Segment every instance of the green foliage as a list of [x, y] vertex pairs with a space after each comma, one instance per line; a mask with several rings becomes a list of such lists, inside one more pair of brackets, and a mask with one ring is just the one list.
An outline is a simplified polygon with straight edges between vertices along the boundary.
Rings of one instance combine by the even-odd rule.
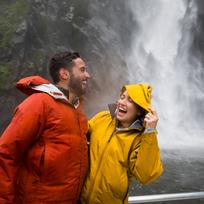
[[8, 83], [8, 79], [9, 79], [12, 73], [12, 70], [10, 65], [5, 63], [4, 64], [0, 64], [0, 89], [4, 88], [6, 86], [4, 85]]
[[37, 64], [42, 65], [44, 64], [42, 63], [44, 63], [46, 59], [46, 55], [44, 51], [42, 51], [38, 50], [38, 51], [34, 53], [33, 58], [34, 62], [37, 62]]
[[45, 51], [41, 50], [37, 50], [32, 52], [32, 57], [31, 55], [28, 61], [27, 59], [26, 65], [27, 69], [35, 69], [36, 72], [41, 71], [41, 70], [43, 67], [47, 59], [47, 55]]
[[10, 50], [8, 49], [12, 48], [11, 39], [12, 35], [15, 31], [19, 22], [27, 15], [29, 9], [28, 2], [27, 4], [26, 0], [19, 0], [14, 3], [10, 4], [5, 2], [2, 3], [0, 11], [0, 50], [5, 51]]

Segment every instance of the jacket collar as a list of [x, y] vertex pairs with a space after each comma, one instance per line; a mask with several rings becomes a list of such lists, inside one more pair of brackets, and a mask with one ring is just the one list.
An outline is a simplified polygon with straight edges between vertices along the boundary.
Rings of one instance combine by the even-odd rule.
[[44, 92], [48, 94], [54, 98], [57, 99], [62, 100], [68, 102], [68, 100], [66, 96], [61, 92], [63, 91], [60, 91], [57, 87], [52, 84], [42, 84], [40, 85], [31, 85], [30, 88], [37, 91]]
[[68, 99], [69, 95], [68, 93], [56, 86], [52, 84], [47, 80], [43, 78], [40, 76], [30, 76], [22, 79], [17, 82], [16, 86], [19, 90], [28, 95], [30, 95], [38, 91], [46, 93], [53, 97], [55, 99], [59, 100], [63, 102], [71, 105], [77, 108], [80, 104], [79, 98], [76, 98], [76, 102], [74, 105], [70, 104]]
[[[48, 94], [57, 100], [60, 100], [66, 103], [67, 103], [71, 104], [70, 103], [68, 100], [67, 96], [65, 96], [64, 91], [58, 87], [54, 86], [56, 85], [50, 84], [43, 84], [39, 85], [31, 85], [31, 89], [38, 91], [44, 92]], [[79, 98], [77, 98], [75, 104], [73, 105], [76, 109], [79, 106], [80, 102], [79, 103]]]
[[144, 130], [143, 121], [142, 119], [137, 119], [127, 128], [121, 128], [118, 126], [118, 122], [116, 118], [115, 119], [115, 114], [117, 106], [115, 103], [111, 103], [113, 104], [108, 104], [109, 111], [111, 115], [112, 118], [116, 120], [116, 130], [130, 130], [134, 129], [137, 130], [142, 131]]

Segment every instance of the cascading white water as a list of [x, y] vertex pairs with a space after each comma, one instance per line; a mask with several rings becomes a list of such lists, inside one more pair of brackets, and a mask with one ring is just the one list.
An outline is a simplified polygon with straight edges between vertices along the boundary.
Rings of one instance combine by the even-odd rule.
[[179, 145], [187, 146], [191, 145], [196, 146], [204, 144], [204, 129], [202, 129], [201, 121], [197, 121], [192, 111], [193, 106], [198, 104], [192, 104], [192, 96], [200, 102], [204, 102], [204, 93], [201, 89], [203, 81], [199, 78], [199, 73], [204, 72], [199, 63], [193, 65], [189, 63], [189, 50], [191, 43], [191, 35], [190, 31], [191, 25], [196, 22], [197, 9], [193, 2], [178, 0], [179, 1], [165, 0], [139, 0], [141, 1], [129, 0], [130, 7], [138, 26], [135, 31], [135, 35], [132, 40], [132, 46], [127, 56], [127, 62], [129, 70], [129, 79], [130, 83], [147, 82], [153, 85], [153, 105], [157, 110], [160, 117], [158, 129], [160, 130], [159, 139], [161, 146], [165, 148], [172, 147]]

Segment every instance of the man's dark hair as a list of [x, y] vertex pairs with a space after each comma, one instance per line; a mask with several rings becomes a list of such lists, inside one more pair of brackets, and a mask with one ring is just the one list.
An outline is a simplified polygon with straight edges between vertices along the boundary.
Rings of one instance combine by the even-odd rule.
[[58, 83], [59, 81], [59, 71], [61, 67], [65, 68], [69, 70], [71, 70], [72, 67], [74, 63], [73, 60], [77, 58], [81, 58], [79, 53], [78, 52], [74, 52], [64, 51], [66, 52], [61, 52], [56, 54], [51, 58], [49, 66], [49, 71], [50, 75], [52, 78], [54, 83]]

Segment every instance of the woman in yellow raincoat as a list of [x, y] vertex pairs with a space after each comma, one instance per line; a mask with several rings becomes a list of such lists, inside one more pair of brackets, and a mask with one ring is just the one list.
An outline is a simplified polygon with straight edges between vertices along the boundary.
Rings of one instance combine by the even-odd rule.
[[147, 184], [154, 181], [162, 174], [163, 168], [160, 158], [160, 153], [157, 140], [157, 132], [156, 127], [158, 119], [157, 113], [151, 108], [151, 86], [147, 84], [134, 84], [130, 85], [125, 85], [122, 89], [119, 99], [114, 110], [100, 112], [89, 121], [90, 145], [90, 163], [89, 169], [85, 183], [81, 196], [81, 202], [85, 204], [117, 204], [128, 203], [128, 189], [131, 178], [134, 177], [142, 184]]

